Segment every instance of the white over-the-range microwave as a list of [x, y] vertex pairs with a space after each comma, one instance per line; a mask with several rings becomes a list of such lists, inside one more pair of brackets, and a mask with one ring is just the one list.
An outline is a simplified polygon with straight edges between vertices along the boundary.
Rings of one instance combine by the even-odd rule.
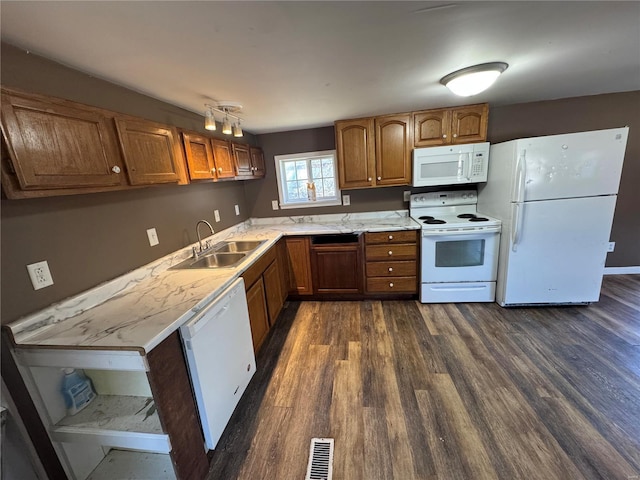
[[487, 181], [489, 154], [489, 142], [481, 143], [454, 145], [437, 147], [417, 148], [413, 150], [413, 187], [448, 185], [465, 184], [483, 182]]

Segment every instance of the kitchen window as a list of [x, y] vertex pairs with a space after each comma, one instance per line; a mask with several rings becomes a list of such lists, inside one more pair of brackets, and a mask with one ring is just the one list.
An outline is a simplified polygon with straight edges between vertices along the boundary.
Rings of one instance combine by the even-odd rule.
[[312, 152], [274, 156], [276, 169], [280, 208], [284, 209], [291, 208], [304, 208], [318, 206], [341, 205], [341, 198], [337, 180], [337, 166], [335, 149], [326, 151]]

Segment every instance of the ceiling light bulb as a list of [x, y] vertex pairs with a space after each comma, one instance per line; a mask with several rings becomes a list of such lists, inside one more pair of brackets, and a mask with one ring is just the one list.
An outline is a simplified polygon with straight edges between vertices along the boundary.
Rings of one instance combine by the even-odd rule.
[[469, 67], [452, 73], [442, 78], [440, 82], [448, 88], [455, 94], [461, 96], [470, 96], [475, 95], [487, 89], [494, 83], [501, 73], [505, 71], [509, 64], [501, 62], [493, 62]]
[[234, 123], [233, 128], [233, 133], [234, 137], [241, 137], [243, 136], [243, 132], [239, 121], [236, 123]]
[[225, 116], [222, 126], [222, 133], [228, 135], [232, 133], [232, 130], [230, 122], [228, 118], [228, 116]]
[[215, 117], [212, 110], [210, 109], [206, 111], [205, 118], [205, 128], [206, 130], [215, 131], [216, 129]]

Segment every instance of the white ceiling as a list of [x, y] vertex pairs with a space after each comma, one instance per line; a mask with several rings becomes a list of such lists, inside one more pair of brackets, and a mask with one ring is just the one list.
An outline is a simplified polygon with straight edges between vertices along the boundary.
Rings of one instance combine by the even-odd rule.
[[[1, 40], [80, 70], [201, 114], [207, 101], [232, 101], [242, 103], [243, 128], [254, 134], [329, 125], [340, 119], [483, 102], [498, 105], [640, 89], [640, 2], [581, 1], [557, 2], [520, 1], [512, 2], [451, 1], [447, 2], [334, 2], [90, 1], [1, 1]], [[506, 61], [510, 67], [490, 90], [473, 97], [456, 97], [438, 82], [442, 76], [466, 66], [493, 61]]]

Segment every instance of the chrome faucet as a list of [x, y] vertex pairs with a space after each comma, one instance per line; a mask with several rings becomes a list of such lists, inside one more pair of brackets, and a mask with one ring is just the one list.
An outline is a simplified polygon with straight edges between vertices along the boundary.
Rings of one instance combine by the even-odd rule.
[[[209, 227], [212, 236], [214, 234], [214, 230], [212, 226], [208, 221], [204, 220], [199, 220], [197, 223], [196, 228], [196, 232], [198, 240], [199, 246], [199, 252], [202, 253], [203, 251], [202, 240], [200, 236], [199, 228], [201, 224], [204, 224]], [[208, 240], [206, 245], [208, 249]]]

